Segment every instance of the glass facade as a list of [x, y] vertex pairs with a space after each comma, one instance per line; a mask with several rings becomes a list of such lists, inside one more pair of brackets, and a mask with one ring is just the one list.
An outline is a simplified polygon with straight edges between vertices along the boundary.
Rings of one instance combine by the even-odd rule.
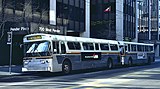
[[116, 10], [116, 3], [119, 3], [115, 0], [91, 0], [91, 15], [90, 13], [91, 17], [91, 32], [90, 30], [91, 36], [89, 37], [96, 38], [100, 38], [105, 39], [116, 40], [116, 35], [117, 37], [116, 31], [119, 28], [116, 28], [116, 22], [118, 18], [116, 18], [116, 13], [119, 14], [123, 14], [123, 40], [126, 40], [127, 37], [127, 40], [131, 40], [136, 38], [136, 0], [123, 0], [123, 13], [120, 12], [122, 11]]
[[115, 9], [116, 5], [116, 0], [91, 0], [90, 7], [90, 11], [91, 9], [90, 14], [91, 24], [90, 37], [93, 38], [109, 39], [116, 40], [116, 7]]
[[149, 30], [149, 1], [145, 0], [145, 2], [142, 1], [138, 2], [138, 9], [139, 7], [138, 14], [138, 41], [141, 42], [148, 40], [149, 40], [149, 33], [150, 35]]
[[158, 1], [159, 0], [143, 0], [140, 2], [138, 2], [139, 16], [139, 25], [138, 40], [140, 42], [145, 42], [149, 40], [158, 40], [158, 3], [157, 5]]
[[[57, 15], [56, 13], [57, 21], [56, 19], [57, 23], [56, 21], [57, 26], [66, 26], [67, 28], [67, 35], [71, 35], [73, 33], [77, 34], [75, 33], [79, 32], [77, 33], [82, 32], [86, 31], [85, 30], [85, 0], [57, 0]], [[78, 33], [77, 35], [79, 35]]]
[[136, 35], [136, 0], [124, 0], [123, 5], [124, 6], [123, 9], [123, 38], [124, 36], [123, 40], [130, 41], [133, 39], [135, 39]]
[[[159, 31], [160, 31], [160, 0], [159, 0]], [[160, 36], [160, 35], [159, 35]], [[160, 38], [160, 37], [159, 38]]]
[[158, 37], [158, 13], [159, 15], [158, 10], [158, 5], [159, 7], [158, 2], [158, 0], [151, 0], [150, 4], [151, 2], [150, 6], [151, 4], [151, 40], [159, 40]]

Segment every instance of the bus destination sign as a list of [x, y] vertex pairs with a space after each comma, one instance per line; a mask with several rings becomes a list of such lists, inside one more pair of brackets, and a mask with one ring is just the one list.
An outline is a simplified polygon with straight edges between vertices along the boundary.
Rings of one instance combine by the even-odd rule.
[[27, 40], [33, 40], [42, 39], [42, 36], [38, 35], [34, 36], [27, 37]]

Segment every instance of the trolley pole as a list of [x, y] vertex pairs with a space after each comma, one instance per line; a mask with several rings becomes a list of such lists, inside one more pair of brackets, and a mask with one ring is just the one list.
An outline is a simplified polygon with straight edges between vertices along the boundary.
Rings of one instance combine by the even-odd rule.
[[8, 34], [8, 38], [7, 43], [8, 44], [10, 45], [10, 57], [9, 68], [9, 72], [11, 75], [12, 65], [12, 42], [13, 32], [12, 31], [7, 33]]

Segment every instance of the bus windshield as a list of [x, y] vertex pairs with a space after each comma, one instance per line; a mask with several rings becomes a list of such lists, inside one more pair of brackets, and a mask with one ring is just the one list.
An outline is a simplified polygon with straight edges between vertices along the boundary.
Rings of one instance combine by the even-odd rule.
[[51, 51], [51, 49], [50, 42], [48, 41], [39, 41], [37, 42], [33, 42], [25, 43], [24, 48], [24, 53], [25, 51], [24, 55], [25, 57], [29, 57], [42, 56], [49, 56]]

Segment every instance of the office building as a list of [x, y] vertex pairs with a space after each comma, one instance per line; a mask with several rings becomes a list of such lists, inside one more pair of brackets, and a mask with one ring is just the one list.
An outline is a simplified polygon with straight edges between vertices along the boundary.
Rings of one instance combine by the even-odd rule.
[[159, 38], [158, 33], [159, 35], [158, 24], [158, 12], [159, 12], [158, 8], [159, 8], [158, 6], [159, 0], [137, 0], [138, 10], [137, 10], [138, 26], [138, 42], [150, 43], [154, 43], [155, 45], [155, 52], [156, 56], [159, 56], [160, 55], [159, 48]]
[[0, 0], [0, 46], [1, 44], [0, 49], [1, 49], [0, 54], [0, 65], [5, 65], [9, 64], [10, 51], [10, 47], [7, 43], [7, 33], [12, 31], [13, 33], [13, 37], [12, 62], [14, 64], [20, 64], [22, 63], [23, 53], [23, 49], [19, 47], [21, 43], [22, 45], [23, 36], [27, 34], [34, 33], [48, 33], [52, 34], [65, 35], [78, 36], [83, 35], [83, 31], [84, 33], [86, 28], [85, 23], [85, 0]]
[[136, 0], [0, 0], [0, 46], [0, 65], [7, 65], [9, 62], [9, 45], [7, 45], [7, 32], [13, 31], [13, 52], [12, 54], [13, 64], [21, 64], [23, 56], [23, 49], [18, 46], [22, 43], [22, 39], [24, 35], [32, 33], [45, 33], [61, 35], [76, 36], [96, 38], [114, 40], [118, 40], [142, 42], [157, 41], [158, 39], [158, 24], [157, 20], [158, 16], [157, 9], [158, 5], [157, 4], [158, 0], [140, 0], [142, 1]]

